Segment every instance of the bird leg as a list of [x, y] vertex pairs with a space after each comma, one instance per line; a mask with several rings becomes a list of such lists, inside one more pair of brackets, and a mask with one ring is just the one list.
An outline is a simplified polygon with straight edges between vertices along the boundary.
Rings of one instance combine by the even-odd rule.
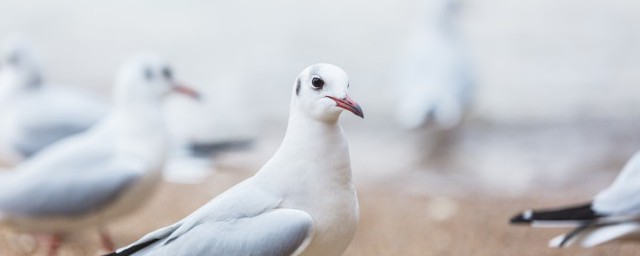
[[63, 239], [63, 235], [57, 233], [55, 234], [51, 234], [41, 235], [39, 236], [39, 240], [43, 241], [45, 244], [47, 248], [47, 255], [50, 256], [56, 256], [57, 254]]
[[112, 252], [115, 250], [115, 246], [113, 241], [109, 233], [106, 228], [102, 227], [103, 228], [99, 228], [98, 232], [100, 237], [100, 240], [102, 248], [108, 252]]

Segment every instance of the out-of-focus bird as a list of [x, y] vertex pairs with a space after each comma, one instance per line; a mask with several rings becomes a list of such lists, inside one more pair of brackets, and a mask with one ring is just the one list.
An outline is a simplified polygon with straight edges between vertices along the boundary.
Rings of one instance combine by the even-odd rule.
[[328, 64], [316, 64], [305, 69], [297, 78], [292, 94], [288, 127], [280, 148], [256, 175], [242, 182], [223, 193], [181, 221], [153, 232], [111, 255], [341, 255], [352, 239], [358, 222], [358, 205], [356, 193], [351, 177], [350, 161], [347, 142], [338, 121], [340, 113], [345, 109], [361, 117], [363, 113], [360, 106], [348, 97], [349, 78], [341, 68]]
[[640, 152], [638, 152], [629, 161], [613, 183], [607, 188], [596, 195], [591, 202], [573, 206], [547, 210], [529, 210], [515, 216], [511, 220], [511, 224], [525, 224], [534, 227], [570, 227], [575, 229], [570, 232], [552, 239], [548, 245], [552, 247], [564, 247], [572, 245], [579, 245], [583, 247], [590, 247], [602, 244], [609, 241], [640, 233]]
[[44, 148], [61, 139], [84, 131], [106, 116], [109, 107], [100, 98], [88, 93], [46, 83], [42, 66], [36, 50], [28, 41], [20, 37], [14, 37], [5, 41], [0, 52], [0, 158], [13, 164], [32, 156]]
[[150, 195], [161, 174], [167, 148], [167, 136], [160, 103], [171, 92], [179, 92], [194, 97], [198, 96], [196, 92], [179, 84], [174, 80], [171, 68], [163, 59], [151, 52], [135, 56], [127, 62], [118, 75], [114, 92], [114, 106], [109, 116], [86, 132], [69, 138], [46, 149], [35, 157], [0, 176], [0, 224], [22, 231], [47, 235], [50, 254], [55, 254], [64, 234], [83, 228], [98, 227], [104, 248], [112, 252], [113, 246], [104, 226], [110, 220], [128, 213], [137, 208]]
[[399, 102], [396, 114], [396, 118], [400, 125], [407, 129], [415, 129], [420, 127], [429, 126], [445, 130], [455, 127], [462, 121], [470, 101], [472, 82], [469, 65], [462, 42], [454, 25], [458, 4], [456, 0], [422, 0], [418, 9], [422, 11], [418, 24], [409, 39], [396, 68], [397, 82], [399, 93]]
[[184, 183], [192, 184], [201, 182], [213, 172], [215, 168], [214, 163], [214, 158], [219, 154], [235, 151], [246, 150], [252, 147], [253, 143], [253, 139], [233, 139], [214, 141], [209, 142], [201, 141], [188, 142], [183, 140], [178, 140], [174, 137], [172, 151], [164, 169], [164, 177], [167, 182]]

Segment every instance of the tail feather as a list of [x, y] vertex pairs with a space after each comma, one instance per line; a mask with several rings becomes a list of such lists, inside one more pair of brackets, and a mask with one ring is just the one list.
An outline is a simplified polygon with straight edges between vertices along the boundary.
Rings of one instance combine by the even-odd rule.
[[640, 232], [640, 224], [636, 222], [626, 222], [622, 223], [614, 223], [598, 225], [588, 225], [579, 227], [566, 234], [556, 237], [549, 242], [549, 246], [558, 248], [567, 247], [575, 244], [585, 248], [597, 246], [616, 239]]
[[214, 155], [217, 153], [225, 151], [242, 150], [247, 149], [251, 147], [253, 143], [253, 139], [244, 139], [242, 140], [237, 140], [216, 142], [206, 143], [192, 143], [188, 145], [188, 150], [192, 155], [201, 157]]
[[160, 240], [161, 239], [151, 239], [151, 240], [143, 242], [143, 243], [136, 244], [123, 250], [119, 252], [115, 252], [102, 256], [130, 256], [152, 244]]
[[563, 226], [574, 227], [583, 225], [597, 220], [605, 216], [594, 211], [591, 203], [588, 203], [564, 208], [546, 210], [541, 210], [537, 211], [529, 210], [515, 216], [510, 219], [510, 224], [527, 224], [535, 226]]

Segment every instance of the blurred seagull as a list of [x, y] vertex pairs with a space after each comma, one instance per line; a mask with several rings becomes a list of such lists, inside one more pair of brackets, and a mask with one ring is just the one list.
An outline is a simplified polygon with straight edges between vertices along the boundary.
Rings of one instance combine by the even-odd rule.
[[13, 37], [6, 41], [0, 51], [0, 155], [7, 161], [13, 163], [32, 156], [44, 148], [61, 139], [84, 131], [106, 116], [109, 106], [93, 95], [76, 90], [66, 89], [59, 86], [53, 86], [44, 82], [44, 76], [40, 60], [36, 51], [25, 38]]
[[557, 237], [548, 242], [550, 247], [564, 247], [576, 244], [585, 247], [592, 247], [616, 239], [640, 233], [640, 151], [633, 156], [613, 183], [606, 189], [597, 194], [591, 202], [580, 205], [550, 210], [543, 210], [537, 211], [529, 210], [517, 215], [510, 220], [511, 224], [527, 224], [533, 227], [571, 227], [576, 229], [568, 233]]
[[396, 118], [401, 126], [407, 129], [414, 129], [425, 126], [430, 126], [445, 130], [451, 129], [459, 124], [463, 118], [470, 98], [472, 83], [468, 60], [463, 53], [464, 48], [455, 28], [454, 20], [458, 3], [454, 0], [422, 0], [418, 9], [423, 10], [422, 16], [420, 22], [405, 48], [397, 67], [397, 80], [399, 84], [400, 99], [396, 114]]
[[122, 69], [117, 78], [114, 93], [114, 107], [110, 115], [90, 130], [62, 141], [48, 148], [30, 160], [25, 162], [12, 171], [3, 173], [0, 177], [0, 223], [20, 231], [46, 234], [50, 255], [55, 254], [64, 234], [86, 227], [98, 227], [103, 246], [109, 251], [113, 251], [113, 245], [103, 226], [111, 219], [128, 213], [137, 208], [151, 192], [161, 175], [160, 171], [164, 164], [167, 139], [160, 101], [170, 92], [177, 92], [198, 98], [196, 92], [175, 82], [169, 65], [162, 58], [150, 53], [134, 56]]
[[150, 233], [139, 240], [111, 255], [341, 255], [352, 240], [358, 221], [358, 203], [355, 189], [351, 179], [350, 161], [347, 143], [338, 119], [341, 111], [345, 109], [361, 117], [363, 113], [359, 105], [349, 98], [347, 91], [350, 82], [347, 75], [341, 68], [328, 64], [316, 64], [305, 69], [297, 78], [292, 94], [288, 127], [281, 146], [272, 158], [252, 177], [227, 190], [193, 213], [177, 223]]

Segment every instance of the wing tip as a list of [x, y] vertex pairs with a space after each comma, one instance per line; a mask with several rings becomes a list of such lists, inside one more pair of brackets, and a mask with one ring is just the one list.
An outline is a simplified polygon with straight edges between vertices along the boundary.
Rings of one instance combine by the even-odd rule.
[[524, 211], [524, 212], [514, 216], [510, 219], [509, 223], [512, 224], [518, 225], [519, 224], [531, 224], [533, 220], [532, 218], [533, 216], [533, 211], [531, 210], [526, 210], [528, 211]]
[[528, 210], [509, 219], [511, 224], [532, 224], [535, 222], [560, 222], [564, 221], [583, 222], [588, 222], [593, 221], [605, 216], [594, 211], [591, 203], [588, 203], [580, 205], [554, 209], [536, 211]]
[[133, 245], [129, 247], [127, 247], [119, 251], [115, 251], [109, 254], [103, 255], [104, 256], [130, 256], [150, 245], [160, 240], [159, 238], [155, 238], [157, 239], [152, 239], [148, 241], [138, 244]]

